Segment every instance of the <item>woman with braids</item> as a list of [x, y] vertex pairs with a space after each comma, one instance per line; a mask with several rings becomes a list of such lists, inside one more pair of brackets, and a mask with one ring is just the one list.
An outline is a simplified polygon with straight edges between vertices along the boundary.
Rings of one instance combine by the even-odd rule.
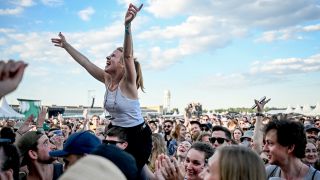
[[144, 124], [144, 120], [141, 114], [140, 105], [138, 98], [138, 89], [144, 90], [142, 75], [139, 62], [134, 58], [133, 51], [133, 46], [131, 30], [131, 23], [141, 9], [142, 5], [138, 8], [134, 5], [130, 4], [126, 13], [124, 25], [125, 27], [124, 46], [116, 49], [110, 55], [106, 57], [106, 65], [104, 70], [94, 64], [87, 58], [69, 44], [61, 33], [59, 33], [59, 38], [53, 38], [52, 42], [57, 46], [65, 49], [73, 58], [77, 62], [82, 66], [97, 80], [105, 84], [106, 90], [104, 104], [105, 109], [110, 113], [113, 119], [108, 127], [116, 126], [125, 128], [128, 136], [128, 146], [125, 150], [132, 154], [136, 159], [138, 169], [141, 170], [148, 160], [152, 147], [151, 132], [148, 126]]

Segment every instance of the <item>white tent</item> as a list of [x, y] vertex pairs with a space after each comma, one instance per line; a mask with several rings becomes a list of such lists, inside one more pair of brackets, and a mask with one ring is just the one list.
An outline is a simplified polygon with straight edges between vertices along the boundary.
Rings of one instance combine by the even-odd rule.
[[300, 105], [297, 105], [293, 113], [302, 114], [303, 114], [303, 112]]
[[24, 115], [17, 112], [11, 107], [10, 107], [5, 98], [6, 97], [2, 97], [0, 101], [0, 117], [9, 118], [24, 118]]
[[289, 114], [294, 112], [292, 107], [290, 106], [288, 106], [284, 113]]
[[311, 107], [309, 107], [311, 106], [307, 104], [303, 106], [303, 110], [302, 110], [304, 115], [311, 115], [312, 111]]
[[312, 109], [311, 115], [315, 116], [320, 115], [320, 103], [318, 102], [313, 110]]

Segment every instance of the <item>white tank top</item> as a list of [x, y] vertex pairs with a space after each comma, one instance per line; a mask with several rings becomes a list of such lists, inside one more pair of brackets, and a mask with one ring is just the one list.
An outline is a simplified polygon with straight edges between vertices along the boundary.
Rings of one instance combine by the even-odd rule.
[[120, 86], [118, 86], [116, 90], [112, 91], [111, 91], [107, 88], [105, 95], [104, 102], [104, 107], [110, 114], [114, 119], [112, 121], [112, 125], [123, 127], [133, 127], [143, 123], [144, 121], [141, 113], [140, 104], [138, 99], [130, 99], [124, 96], [121, 91]]

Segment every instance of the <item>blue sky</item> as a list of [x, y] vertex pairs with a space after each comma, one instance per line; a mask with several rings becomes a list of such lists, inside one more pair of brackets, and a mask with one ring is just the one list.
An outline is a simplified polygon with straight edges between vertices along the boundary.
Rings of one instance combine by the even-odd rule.
[[10, 104], [17, 104], [17, 98], [40, 99], [43, 105], [89, 105], [89, 96], [96, 96], [96, 106], [101, 106], [105, 90], [104, 85], [95, 80], [62, 49], [53, 46], [50, 40], [62, 31], [70, 43], [101, 68], [105, 67], [105, 57], [117, 47], [122, 45], [124, 32], [123, 19], [129, 2], [145, 5], [133, 23], [133, 35], [135, 55], [142, 64], [146, 93], [140, 93], [141, 106], [163, 105], [164, 99], [164, 90], [171, 90], [171, 107], [184, 108], [189, 102], [200, 102], [207, 109], [234, 107], [251, 107], [254, 98], [265, 96], [272, 98], [268, 106], [283, 107], [309, 104], [314, 105], [320, 101], [320, 47], [319, 43], [320, 29], [320, 2], [316, 0], [233, 0], [147, 0], [143, 1], [113, 0], [104, 1], [70, 0], [9, 0], [0, 2], [0, 56], [3, 60], [20, 59], [29, 63], [23, 80], [17, 90], [6, 97]]

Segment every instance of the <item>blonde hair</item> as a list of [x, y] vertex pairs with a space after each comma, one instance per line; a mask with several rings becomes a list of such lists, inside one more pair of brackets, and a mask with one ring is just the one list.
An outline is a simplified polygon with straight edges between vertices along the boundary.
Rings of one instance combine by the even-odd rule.
[[[145, 89], [144, 86], [143, 81], [142, 70], [140, 64], [137, 60], [137, 58], [134, 58], [134, 62], [136, 73], [137, 74], [136, 81], [137, 89], [139, 89], [140, 88], [142, 92], [146, 92], [143, 90]], [[123, 51], [123, 47], [118, 47], [117, 50], [123, 53], [124, 50]], [[121, 62], [125, 63], [124, 62], [124, 58], [122, 53], [121, 60]]]
[[264, 164], [261, 158], [254, 152], [250, 148], [234, 145], [230, 146], [224, 146], [217, 149], [216, 153], [219, 153], [220, 180], [257, 180], [266, 179], [266, 173]]
[[150, 157], [150, 161], [148, 166], [153, 173], [155, 170], [155, 162], [157, 159], [158, 155], [162, 154], [166, 154], [167, 152], [166, 143], [162, 135], [157, 133], [153, 133], [152, 136], [152, 145], [153, 145]]

